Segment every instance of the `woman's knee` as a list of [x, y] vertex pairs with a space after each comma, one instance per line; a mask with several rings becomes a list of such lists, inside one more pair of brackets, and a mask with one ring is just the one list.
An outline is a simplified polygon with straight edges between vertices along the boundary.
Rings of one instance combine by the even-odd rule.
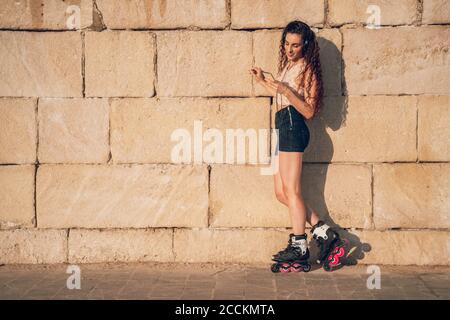
[[286, 201], [286, 195], [285, 195], [283, 190], [281, 189], [277, 190], [275, 190], [275, 193], [277, 200], [283, 203]]
[[283, 192], [286, 198], [289, 199], [295, 197], [300, 197], [301, 199], [301, 191], [299, 187], [291, 186], [283, 186]]

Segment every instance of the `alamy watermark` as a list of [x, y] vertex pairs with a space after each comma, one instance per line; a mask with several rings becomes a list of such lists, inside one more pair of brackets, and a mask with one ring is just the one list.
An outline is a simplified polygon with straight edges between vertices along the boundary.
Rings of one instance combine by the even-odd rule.
[[79, 266], [75, 265], [71, 265], [67, 267], [66, 272], [66, 273], [70, 274], [66, 281], [66, 287], [70, 290], [77, 289], [81, 289], [81, 271]]
[[[205, 162], [209, 163], [246, 164], [244, 163], [257, 164], [270, 164], [270, 166], [260, 168], [261, 175], [272, 175], [278, 172], [278, 154], [279, 150], [278, 141], [278, 129], [258, 129], [250, 128], [245, 130], [241, 128], [229, 128], [225, 129], [225, 138], [222, 130], [215, 128], [210, 128], [203, 132], [203, 122], [200, 120], [194, 120], [193, 134], [188, 130], [184, 128], [177, 128], [170, 134], [171, 141], [177, 143], [172, 147], [170, 156], [171, 162], [176, 164], [189, 163], [200, 164]], [[270, 156], [268, 150], [269, 132], [270, 132], [272, 144]], [[248, 144], [248, 153], [246, 151]]]
[[366, 282], [366, 285], [369, 290], [377, 289], [381, 289], [381, 271], [379, 266], [375, 265], [371, 265], [367, 267], [367, 273], [370, 274]]
[[372, 4], [367, 7], [366, 11], [369, 15], [369, 16], [366, 21], [367, 26], [366, 27], [366, 28], [371, 29], [379, 29], [381, 25], [381, 9], [378, 5], [374, 5]]
[[66, 14], [70, 16], [66, 19], [66, 27], [70, 30], [74, 30], [81, 29], [81, 11], [79, 6], [75, 5], [71, 5], [66, 8]]

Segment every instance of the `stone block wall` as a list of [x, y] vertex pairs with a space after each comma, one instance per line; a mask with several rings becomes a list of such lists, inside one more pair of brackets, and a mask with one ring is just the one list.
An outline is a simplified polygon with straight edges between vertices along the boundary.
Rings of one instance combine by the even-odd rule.
[[[246, 136], [243, 160], [231, 153], [228, 144], [219, 160], [205, 157], [212, 136], [226, 138], [226, 130], [239, 128], [244, 132], [269, 131], [274, 128], [274, 98], [253, 80], [248, 71], [254, 64], [275, 74], [281, 30], [290, 20], [301, 19], [313, 27], [320, 45], [325, 93], [323, 114], [307, 122], [311, 132], [310, 144], [303, 157], [302, 188], [305, 201], [352, 242], [352, 257], [361, 264], [450, 265], [450, 2], [445, 0], [282, 0], [212, 0], [196, 1], [156, 0], [5, 0], [0, 7], [0, 263], [78, 263], [131, 261], [269, 263], [271, 255], [285, 246], [291, 225], [287, 208], [276, 200], [272, 174], [261, 174], [270, 164], [270, 158], [252, 159], [251, 138], [258, 138], [259, 146], [273, 148], [271, 136]], [[184, 161], [173, 162], [177, 134], [190, 132]]]

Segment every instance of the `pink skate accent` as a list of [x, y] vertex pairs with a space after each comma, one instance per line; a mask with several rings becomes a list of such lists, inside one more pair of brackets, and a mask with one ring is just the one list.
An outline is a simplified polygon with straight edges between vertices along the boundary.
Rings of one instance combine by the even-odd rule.
[[280, 268], [280, 272], [285, 273], [287, 273], [291, 271], [290, 269], [291, 269], [290, 265], [286, 263], [283, 263]]
[[302, 270], [302, 266], [299, 263], [295, 263], [291, 265], [290, 271], [293, 272], [299, 272]]
[[329, 264], [331, 266], [333, 266], [338, 265], [339, 261], [339, 258], [335, 256], [334, 256], [329, 260], [331, 260]]
[[335, 266], [339, 264], [340, 260], [339, 258], [343, 256], [345, 252], [343, 248], [336, 248], [338, 249], [336, 254], [332, 255], [329, 256], [328, 260], [331, 260], [329, 264], [332, 266]]
[[343, 248], [341, 247], [339, 247], [336, 253], [336, 256], [341, 257], [343, 256], [345, 252]]

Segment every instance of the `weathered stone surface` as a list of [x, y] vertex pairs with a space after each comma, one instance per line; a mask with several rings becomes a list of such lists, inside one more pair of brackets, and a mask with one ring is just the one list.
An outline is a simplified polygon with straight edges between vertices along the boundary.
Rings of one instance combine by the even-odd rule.
[[249, 229], [220, 230], [219, 229], [175, 229], [174, 240], [174, 245], [175, 261], [192, 262], [228, 262], [251, 263], [257, 262], [266, 263], [271, 260], [271, 257], [274, 253], [279, 251], [281, 247], [286, 246], [286, 239], [287, 235], [285, 231]]
[[274, 190], [274, 175], [262, 175], [263, 167], [257, 166], [213, 165], [211, 170], [210, 185], [210, 226], [215, 227], [283, 227], [290, 226], [290, 222], [288, 208], [279, 202], [276, 198]]
[[364, 253], [364, 258], [358, 261], [358, 263], [366, 264], [389, 265], [450, 265], [450, 260], [448, 252], [450, 251], [450, 235], [449, 231], [433, 231], [426, 230], [422, 231], [355, 231], [354, 234], [358, 237], [360, 242], [369, 245], [370, 251]]
[[11, 166], [7, 166], [0, 166], [0, 228], [30, 227], [34, 227], [35, 219], [34, 205], [35, 165], [17, 165]]
[[251, 76], [248, 71], [252, 64], [252, 36], [250, 32], [232, 31], [179, 31], [175, 32], [157, 32], [158, 64], [158, 81], [157, 88], [158, 96], [251, 96]]
[[443, 26], [423, 26], [421, 27], [408, 27], [384, 28], [371, 30], [366, 28], [348, 29], [343, 30], [344, 49], [343, 53], [345, 64], [345, 79], [349, 95], [396, 94], [444, 94], [449, 93], [450, 81], [450, 66], [449, 62], [450, 56], [450, 28]]
[[310, 140], [303, 159], [308, 162], [335, 162], [344, 161], [367, 162], [406, 161], [415, 161], [417, 157], [416, 144], [416, 110], [417, 98], [412, 96], [395, 97], [391, 96], [351, 96], [346, 99], [339, 97], [329, 97], [324, 100], [322, 115], [306, 122], [310, 129]]
[[92, 0], [54, 0], [50, 1], [38, 0], [8, 0], [2, 2], [2, 8], [0, 12], [0, 28], [17, 29], [44, 29], [59, 30], [82, 29], [91, 26], [93, 21], [93, 4]]
[[36, 148], [37, 138], [36, 115], [36, 99], [19, 99], [1, 98], [0, 103], [0, 163], [18, 163], [16, 164], [33, 163], [36, 161]]
[[154, 165], [117, 165], [112, 166], [90, 165], [43, 165], [38, 168], [37, 179], [37, 215], [38, 227], [43, 228], [120, 228], [165, 227], [197, 227], [206, 226], [208, 210], [208, 171], [206, 166]]
[[[286, 245], [286, 238], [289, 230], [285, 231], [250, 229], [176, 229], [174, 240], [175, 261], [191, 262], [248, 263], [269, 263], [272, 255]], [[358, 263], [364, 264], [395, 265], [450, 265], [450, 260], [448, 256], [448, 251], [450, 247], [450, 237], [448, 231], [355, 231], [350, 234], [341, 230], [342, 234], [351, 239], [351, 250], [357, 252], [350, 256], [357, 259]]]
[[2, 31], [0, 35], [0, 96], [28, 97], [32, 96], [49, 97], [82, 97], [81, 50], [81, 34], [77, 32], [18, 32]]
[[450, 163], [425, 164], [417, 163], [410, 164], [386, 164], [374, 165], [374, 217], [375, 227], [379, 229], [390, 228], [450, 228], [450, 189], [446, 186], [450, 185]]
[[322, 26], [324, 21], [324, 1], [296, 0], [285, 0], [281, 2], [276, 0], [257, 0], [253, 1], [239, 0], [231, 0], [231, 20], [233, 29], [250, 28], [284, 28], [291, 20], [301, 20], [310, 25], [315, 26]]
[[356, 165], [336, 165], [306, 164], [302, 180], [302, 188], [306, 202], [316, 211], [320, 218], [334, 225], [338, 225], [343, 228], [364, 228], [368, 229], [372, 227], [372, 205], [371, 166], [362, 164]]
[[67, 261], [67, 230], [45, 230], [17, 229], [15, 230], [0, 230], [0, 263], [11, 264], [17, 263], [22, 264], [28, 263], [32, 264], [55, 263], [62, 263]]
[[[341, 95], [341, 71], [342, 57], [341, 53], [342, 39], [340, 32], [338, 30], [326, 29], [321, 29], [316, 34], [320, 50], [320, 57], [322, 72], [322, 79], [324, 87], [324, 96]], [[255, 31], [253, 34], [253, 48], [255, 59], [255, 66], [261, 67], [265, 71], [271, 72], [277, 78], [278, 68], [278, 55], [282, 32], [278, 31], [267, 31]], [[270, 95], [270, 93], [261, 85], [254, 81], [254, 90], [256, 95]]]
[[450, 2], [447, 0], [424, 0], [423, 5], [422, 22], [423, 24], [444, 23], [450, 23], [450, 14], [449, 16], [450, 8]]
[[128, 230], [97, 230], [75, 229], [70, 231], [68, 244], [69, 250], [69, 263], [76, 263], [118, 262], [134, 262], [153, 261], [166, 262], [173, 261], [172, 241], [173, 233], [172, 229], [150, 229]]
[[[289, 230], [228, 229], [175, 229], [173, 252], [172, 248], [172, 230], [70, 230], [69, 240], [67, 243], [67, 230], [0, 230], [0, 263], [66, 263], [67, 247], [69, 248], [69, 263], [77, 263], [151, 261], [170, 262], [168, 261], [188, 262], [267, 263], [273, 254], [286, 244], [286, 236]], [[352, 231], [350, 236], [353, 250], [361, 251], [361, 247], [365, 247], [363, 255], [352, 255], [362, 264], [395, 265], [450, 265], [450, 260], [447, 254], [450, 246], [450, 236], [448, 231]]]
[[[312, 26], [319, 43], [325, 98], [322, 113], [307, 122], [312, 137], [303, 159], [301, 186], [305, 203], [330, 225], [347, 229], [338, 231], [356, 246], [355, 255], [368, 243], [371, 250], [358, 257], [359, 264], [430, 265], [450, 265], [450, 194], [446, 187], [450, 183], [449, 119], [450, 95], [450, 55], [449, 2], [441, 0], [399, 0], [394, 3], [382, 0], [285, 0], [219, 0], [215, 1], [79, 0], [5, 0], [0, 13], [0, 165], [0, 263], [79, 263], [151, 261], [176, 262], [270, 263], [272, 254], [283, 248], [292, 229], [288, 208], [276, 199], [268, 152], [275, 142], [266, 135], [275, 124], [275, 106], [264, 88], [253, 81], [248, 69], [255, 65], [276, 76], [281, 30], [290, 21], [300, 19]], [[382, 28], [371, 30], [368, 24], [379, 6]], [[81, 33], [68, 30], [76, 23], [79, 7]], [[311, 263], [318, 252], [311, 241]], [[241, 159], [236, 157], [237, 146], [245, 150]], [[180, 150], [183, 139], [188, 149]]]
[[450, 133], [449, 125], [450, 121], [450, 96], [420, 96], [418, 102], [418, 156], [420, 161], [450, 161], [450, 147], [449, 149]]
[[85, 36], [85, 68], [86, 96], [95, 97], [150, 97], [154, 95], [154, 85], [155, 75], [154, 71], [155, 55], [155, 35], [149, 32], [143, 31], [108, 31], [106, 32], [87, 32]]
[[[395, 1], [377, 0], [330, 0], [328, 3], [328, 22], [333, 26], [338, 26], [343, 24], [354, 23], [381, 25], [394, 25], [411, 24], [415, 22], [417, 18], [417, 0], [399, 0]], [[379, 23], [375, 18], [379, 13]]]
[[[267, 148], [263, 155], [269, 155], [269, 134], [270, 116], [268, 99], [260, 98], [236, 99], [206, 99], [184, 98], [178, 99], [165, 98], [161, 99], [112, 99], [111, 126], [111, 140], [112, 156], [115, 163], [128, 162], [179, 163], [200, 163], [203, 159], [203, 163], [237, 163], [239, 141], [245, 141], [245, 149], [238, 153], [245, 155], [244, 161], [248, 163], [253, 160], [262, 163], [269, 163], [263, 156], [258, 156], [259, 151], [263, 152], [264, 147], [257, 147], [259, 142]], [[211, 152], [211, 148], [216, 145], [215, 141], [219, 142], [222, 138], [222, 149], [218, 143], [217, 150], [222, 151], [222, 156], [207, 157]], [[238, 135], [227, 139], [227, 129], [242, 130], [242, 138]], [[217, 131], [219, 137], [212, 140], [207, 138], [208, 132]], [[185, 157], [177, 148], [186, 142]], [[232, 146], [227, 147], [227, 141], [234, 141], [234, 158]], [[263, 129], [267, 131], [259, 138], [258, 132]], [[250, 150], [250, 141], [255, 148], [255, 152]], [[187, 138], [182, 140], [180, 134]], [[251, 159], [250, 155], [256, 156]], [[247, 131], [247, 138], [244, 140]]]
[[[210, 208], [211, 216], [210, 225], [214, 227], [291, 227], [288, 207], [278, 201], [275, 194], [273, 175], [263, 175], [259, 166], [240, 166], [214, 165], [211, 170], [210, 187]], [[327, 221], [332, 221], [342, 227], [352, 227], [371, 228], [371, 166], [353, 165], [304, 165], [302, 177], [302, 194], [305, 202], [315, 210], [321, 218]]]
[[39, 144], [38, 157], [40, 163], [107, 163], [109, 155], [109, 107], [107, 99], [43, 99], [39, 101]]
[[148, 28], [169, 29], [188, 27], [193, 26], [206, 29], [211, 28], [225, 28], [229, 22], [225, 0], [203, 1], [178, 1], [174, 0], [162, 1], [134, 0], [129, 1], [117, 0], [96, 0], [97, 5], [102, 14], [105, 23], [108, 28], [113, 29], [133, 28], [138, 29]]

